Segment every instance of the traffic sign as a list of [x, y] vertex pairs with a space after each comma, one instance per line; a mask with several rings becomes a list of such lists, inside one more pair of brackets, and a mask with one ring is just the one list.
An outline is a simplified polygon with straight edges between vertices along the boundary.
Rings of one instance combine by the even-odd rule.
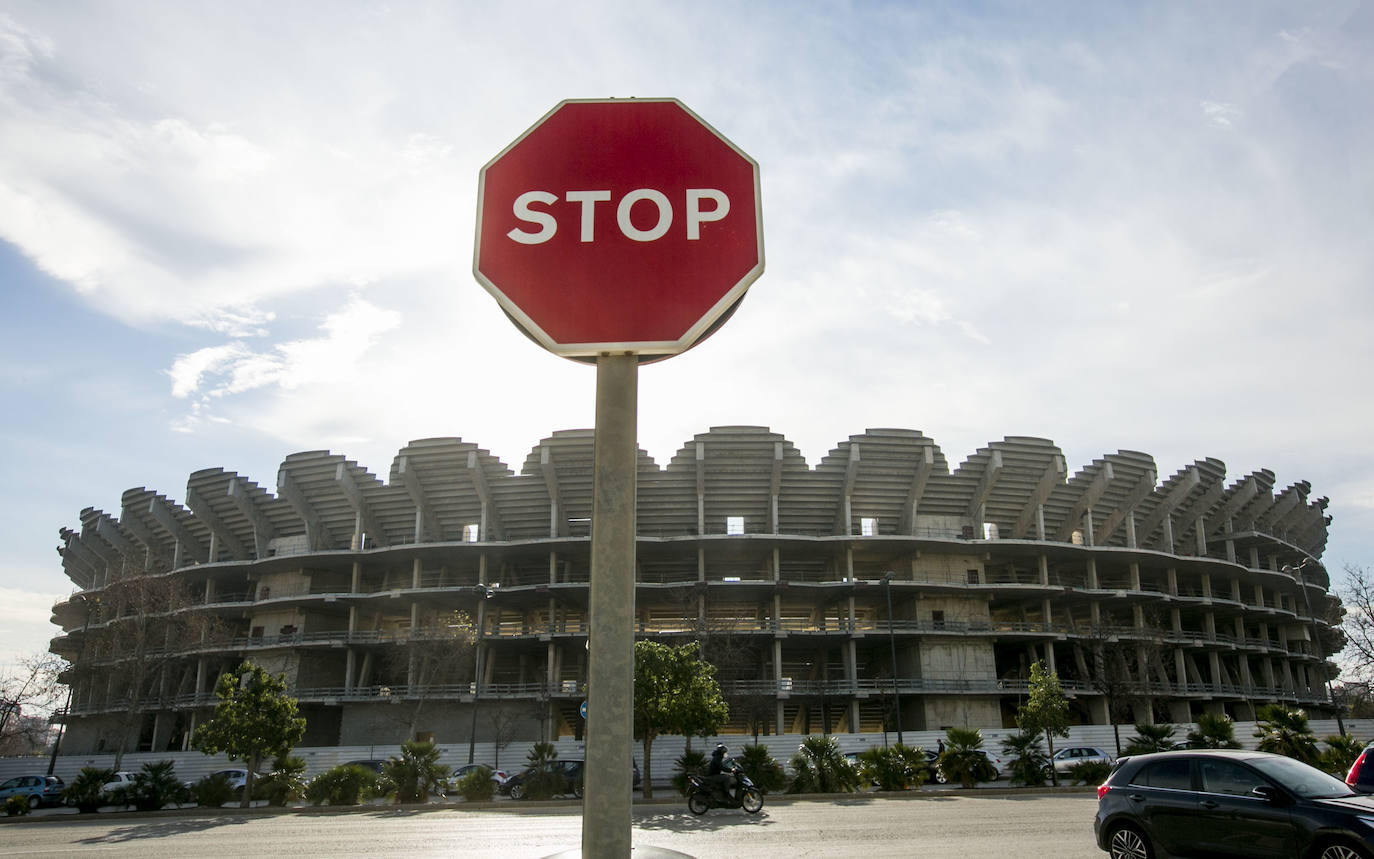
[[548, 350], [565, 357], [584, 358], [610, 352], [663, 357], [687, 350], [726, 318], [764, 268], [759, 165], [676, 99], [612, 99], [563, 101], [494, 158], [480, 172], [473, 272], [519, 327]]
[[587, 701], [584, 700], [580, 706], [579, 711], [581, 718], [585, 720], [587, 717]]

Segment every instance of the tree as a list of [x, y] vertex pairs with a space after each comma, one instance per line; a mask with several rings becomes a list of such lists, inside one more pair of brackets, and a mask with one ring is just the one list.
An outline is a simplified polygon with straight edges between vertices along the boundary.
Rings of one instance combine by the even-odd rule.
[[1123, 752], [1127, 755], [1141, 755], [1172, 750], [1174, 746], [1175, 727], [1170, 724], [1158, 724], [1138, 723], [1134, 726], [1137, 735], [1129, 741]]
[[83, 650], [84, 656], [73, 669], [76, 681], [95, 681], [112, 696], [107, 703], [119, 705], [115, 728], [115, 769], [119, 766], [146, 712], [164, 708], [174, 696], [183, 691], [182, 684], [195, 682], [193, 673], [176, 670], [187, 662], [186, 650], [226, 641], [232, 635], [227, 625], [209, 614], [192, 610], [193, 598], [186, 582], [169, 576], [126, 570], [121, 577], [106, 585], [98, 601], [92, 600], [90, 624]]
[[303, 736], [306, 728], [306, 720], [299, 716], [296, 699], [288, 695], [283, 675], [272, 676], [259, 666], [245, 660], [234, 672], [222, 674], [216, 684], [216, 694], [219, 700], [212, 717], [197, 729], [192, 739], [192, 747], [207, 754], [226, 753], [231, 760], [243, 759], [247, 764], [247, 777], [240, 806], [248, 808], [252, 795], [254, 778], [263, 761], [270, 757], [284, 757]]
[[20, 660], [17, 666], [0, 679], [0, 755], [15, 756], [41, 752], [47, 745], [49, 722], [47, 716], [60, 698], [62, 686], [59, 676], [66, 667], [66, 662], [53, 654], [34, 654]]
[[[1054, 755], [1053, 740], [1055, 736], [1067, 737], [1069, 704], [1062, 690], [1057, 672], [1047, 670], [1042, 662], [1031, 664], [1027, 701], [1019, 708], [1016, 720], [1019, 727], [1024, 731], [1044, 734], [1048, 748], [1048, 755], [1052, 759]], [[1058, 786], [1057, 773], [1051, 768], [1051, 778], [1054, 785]]]
[[1319, 758], [1319, 768], [1339, 778], [1344, 778], [1365, 747], [1365, 743], [1348, 734], [1335, 734], [1324, 737], [1327, 748], [1321, 751]]
[[1042, 745], [1041, 734], [1037, 731], [1022, 730], [1003, 739], [1002, 746], [1003, 754], [1010, 758], [1010, 774], [1013, 785], [1041, 786], [1045, 781], [1051, 762]]
[[1242, 746], [1234, 737], [1234, 721], [1225, 714], [1204, 713], [1199, 716], [1196, 729], [1188, 732], [1187, 739], [1194, 747], [1220, 749], [1238, 749]]
[[1259, 740], [1258, 747], [1260, 751], [1288, 756], [1317, 767], [1320, 760], [1315, 736], [1311, 730], [1306, 713], [1301, 709], [1293, 710], [1278, 704], [1262, 707], [1257, 712], [1257, 728], [1255, 735]]
[[405, 679], [407, 707], [399, 708], [398, 721], [404, 719], [407, 740], [416, 739], [423, 709], [438, 687], [465, 684], [474, 677], [476, 631], [471, 616], [465, 611], [455, 610], [447, 612], [425, 612], [420, 615], [416, 626], [397, 642], [398, 646], [386, 649], [384, 656], [390, 676]]
[[798, 751], [789, 762], [794, 773], [788, 793], [819, 793], [856, 792], [859, 784], [859, 772], [842, 754], [834, 737], [810, 735], [803, 739]]
[[1315, 736], [1311, 730], [1305, 710], [1290, 708], [1276, 704], [1262, 707], [1257, 711], [1257, 729], [1254, 735], [1259, 739], [1258, 746], [1260, 750], [1295, 758], [1316, 766], [1319, 758]]
[[[994, 765], [981, 750], [984, 741], [980, 730], [971, 728], [950, 727], [946, 732], [946, 748], [938, 757], [938, 765], [949, 779], [958, 779], [964, 788], [973, 788], [977, 782], [994, 780], [997, 774]], [[1031, 730], [1023, 727], [1025, 731]]]
[[400, 758], [392, 758], [384, 764], [382, 774], [387, 794], [394, 797], [396, 804], [424, 802], [432, 794], [441, 794], [444, 780], [449, 772], [449, 767], [438, 763], [440, 752], [431, 741], [408, 741], [402, 744]]
[[698, 643], [692, 642], [676, 647], [648, 640], [635, 643], [634, 692], [634, 735], [643, 742], [644, 771], [642, 780], [645, 798], [652, 798], [651, 747], [655, 738], [662, 734], [708, 736], [717, 733], [728, 718], [728, 708], [715, 677], [715, 667], [700, 657]]
[[[1351, 563], [1344, 566], [1346, 586], [1338, 591], [1343, 607], [1341, 630], [1344, 634], [1344, 661], [1353, 679], [1367, 684], [1374, 680], [1374, 572]], [[1323, 649], [1328, 656], [1333, 651]]]

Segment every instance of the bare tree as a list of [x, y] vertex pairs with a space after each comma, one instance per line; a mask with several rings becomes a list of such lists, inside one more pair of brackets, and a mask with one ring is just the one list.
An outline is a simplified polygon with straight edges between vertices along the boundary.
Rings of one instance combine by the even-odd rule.
[[495, 753], [492, 765], [493, 769], [499, 769], [499, 754], [515, 739], [519, 726], [519, 708], [515, 707], [507, 698], [497, 698], [492, 706], [487, 709], [487, 719], [494, 745]]
[[1338, 591], [1343, 605], [1343, 617], [1339, 618], [1340, 628], [1344, 635], [1344, 662], [1353, 680], [1368, 684], [1374, 681], [1374, 574], [1365, 568], [1348, 563], [1344, 568], [1346, 585]]
[[52, 654], [42, 653], [25, 657], [0, 680], [0, 755], [22, 755], [40, 752], [46, 747], [49, 730], [49, 715], [61, 699], [64, 688], [59, 676], [67, 666], [66, 661]]
[[426, 703], [446, 686], [455, 686], [470, 681], [474, 673], [476, 631], [471, 616], [465, 611], [453, 610], [446, 612], [427, 612], [420, 615], [418, 624], [393, 646], [387, 649], [385, 659], [393, 676], [406, 678], [406, 699], [410, 704], [402, 717], [407, 727], [407, 739], [414, 739]]
[[145, 713], [169, 707], [183, 680], [175, 670], [188, 662], [186, 651], [225, 644], [232, 633], [225, 624], [212, 615], [194, 610], [192, 594], [184, 582], [162, 574], [127, 575], [107, 585], [95, 606], [84, 657], [73, 671], [76, 681], [102, 686], [107, 705], [117, 708], [115, 730], [115, 765], [117, 769]]

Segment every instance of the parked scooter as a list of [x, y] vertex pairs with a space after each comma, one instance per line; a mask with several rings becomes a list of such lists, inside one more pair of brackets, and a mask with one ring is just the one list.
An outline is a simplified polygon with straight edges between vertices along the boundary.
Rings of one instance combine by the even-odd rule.
[[687, 808], [695, 815], [700, 815], [713, 808], [741, 808], [751, 814], [758, 813], [763, 807], [762, 794], [740, 767], [736, 766], [732, 769], [736, 779], [735, 797], [729, 797], [716, 781], [703, 776], [688, 774]]

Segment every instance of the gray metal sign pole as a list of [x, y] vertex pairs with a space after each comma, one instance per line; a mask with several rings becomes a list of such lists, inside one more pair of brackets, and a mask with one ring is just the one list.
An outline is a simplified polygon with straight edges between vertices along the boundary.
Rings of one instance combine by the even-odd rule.
[[581, 855], [598, 859], [630, 859], [631, 835], [633, 695], [637, 446], [637, 356], [633, 354], [602, 354], [597, 360], [593, 504], [590, 580], [590, 664], [587, 700], [587, 757]]

